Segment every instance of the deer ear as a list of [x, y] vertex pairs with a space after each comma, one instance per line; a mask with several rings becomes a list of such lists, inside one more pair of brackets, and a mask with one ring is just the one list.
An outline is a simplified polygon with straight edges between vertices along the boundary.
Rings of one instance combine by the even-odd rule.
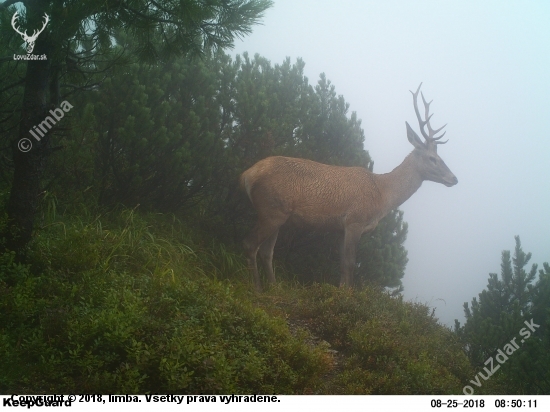
[[425, 149], [426, 147], [414, 130], [410, 127], [410, 126], [407, 121], [406, 123], [407, 133], [407, 137], [409, 141], [415, 148], [420, 149]]

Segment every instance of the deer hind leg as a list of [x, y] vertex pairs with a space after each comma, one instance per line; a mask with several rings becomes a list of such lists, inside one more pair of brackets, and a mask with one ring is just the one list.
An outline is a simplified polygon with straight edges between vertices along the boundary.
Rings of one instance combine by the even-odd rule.
[[272, 261], [273, 259], [274, 247], [276, 243], [279, 231], [278, 228], [273, 234], [262, 243], [259, 249], [259, 253], [265, 270], [267, 274], [270, 284], [274, 284], [276, 281], [273, 269]]
[[[272, 216], [269, 218], [260, 218], [254, 228], [244, 240], [243, 244], [247, 258], [249, 270], [253, 274], [256, 291], [261, 291], [261, 283], [257, 265], [256, 257], [260, 247], [265, 242], [267, 242], [266, 249], [271, 243], [275, 244], [276, 239], [280, 226], [288, 219], [288, 215], [280, 215], [278, 216]], [[274, 277], [271, 267], [271, 272], [267, 271], [271, 282]]]
[[353, 277], [355, 269], [357, 245], [360, 239], [362, 232], [361, 228], [350, 227], [352, 228], [346, 228], [341, 243], [341, 274], [340, 287], [349, 286], [353, 286]]

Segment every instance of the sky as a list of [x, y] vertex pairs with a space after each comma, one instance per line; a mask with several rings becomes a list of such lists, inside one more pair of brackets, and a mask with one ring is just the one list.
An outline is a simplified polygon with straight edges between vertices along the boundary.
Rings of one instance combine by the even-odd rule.
[[419, 133], [410, 90], [415, 90], [421, 82], [424, 95], [431, 104], [433, 128], [446, 124], [448, 143], [438, 148], [438, 153], [460, 181], [452, 188], [428, 181], [400, 207], [409, 226], [406, 246], [409, 260], [403, 281], [405, 299], [434, 306], [440, 322], [452, 326], [455, 318], [464, 321], [463, 302], [469, 302], [486, 287], [489, 273], [500, 273], [501, 251], [515, 248], [514, 235], [520, 235], [524, 252], [532, 252], [531, 263], [550, 262], [550, 2], [546, 0], [518, 1], [460, 1], [274, 0], [274, 6], [266, 11], [262, 24], [254, 27], [250, 35], [236, 42], [232, 54], [259, 54], [275, 64], [281, 64], [286, 57], [303, 59], [310, 84], [315, 84], [323, 72], [358, 116], [365, 132], [365, 146], [374, 161], [374, 173], [387, 173], [400, 164], [412, 148], [406, 138], [405, 120]]

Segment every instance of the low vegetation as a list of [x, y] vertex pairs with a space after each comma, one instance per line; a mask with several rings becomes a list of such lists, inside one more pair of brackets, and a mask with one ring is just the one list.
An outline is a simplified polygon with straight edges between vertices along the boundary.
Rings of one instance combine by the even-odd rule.
[[0, 392], [36, 393], [67, 392], [92, 393], [316, 393], [460, 393], [464, 379], [473, 375], [468, 361], [449, 330], [439, 325], [426, 306], [408, 303], [377, 288], [367, 287], [360, 290], [340, 289], [330, 285], [301, 286], [288, 279], [260, 296], [254, 293], [241, 255], [228, 250], [222, 245], [203, 242], [179, 221], [166, 215], [140, 215], [134, 210], [122, 210], [102, 216], [59, 220], [44, 225], [33, 242], [26, 265], [15, 263], [14, 254], [6, 253], [0, 257], [0, 308], [3, 320], [0, 329], [0, 355], [4, 363], [0, 375]]

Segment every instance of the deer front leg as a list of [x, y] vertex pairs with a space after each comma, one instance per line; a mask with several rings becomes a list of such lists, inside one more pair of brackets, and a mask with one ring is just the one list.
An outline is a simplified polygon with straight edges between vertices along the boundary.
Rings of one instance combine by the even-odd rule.
[[353, 286], [353, 278], [356, 260], [356, 251], [358, 243], [362, 233], [362, 228], [353, 226], [345, 229], [345, 231], [341, 245], [341, 274], [340, 287], [348, 286], [349, 287]]

